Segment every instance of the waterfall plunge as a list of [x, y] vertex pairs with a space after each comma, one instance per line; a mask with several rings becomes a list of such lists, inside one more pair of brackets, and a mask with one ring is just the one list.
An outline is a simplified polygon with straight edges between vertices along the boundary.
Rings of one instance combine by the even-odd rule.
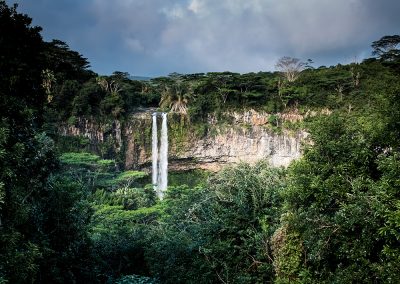
[[153, 112], [152, 119], [152, 179], [153, 189], [157, 191], [158, 175], [158, 165], [157, 167], [158, 159], [158, 150], [157, 123], [157, 114]]
[[167, 122], [167, 114], [163, 112], [162, 117], [161, 137], [160, 154], [160, 166], [159, 164], [160, 172], [160, 178], [159, 189], [162, 194], [166, 191], [167, 187], [168, 179], [168, 143]]
[[152, 141], [152, 178], [153, 186], [156, 192], [157, 196], [161, 199], [163, 199], [164, 194], [167, 189], [168, 179], [168, 142], [167, 119], [167, 114], [162, 112], [162, 124], [161, 128], [160, 149], [159, 156], [158, 153], [158, 148], [157, 125], [157, 113], [154, 113], [153, 116]]

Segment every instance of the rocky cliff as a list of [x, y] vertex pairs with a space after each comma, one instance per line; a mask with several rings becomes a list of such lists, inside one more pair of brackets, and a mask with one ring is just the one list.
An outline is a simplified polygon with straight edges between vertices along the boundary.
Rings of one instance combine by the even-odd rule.
[[[220, 122], [213, 116], [209, 117], [207, 123], [202, 125], [201, 133], [190, 124], [184, 124], [178, 119], [174, 119], [174, 115], [169, 115], [169, 169], [174, 170], [184, 170], [198, 168], [216, 171], [221, 169], [224, 165], [243, 161], [252, 163], [262, 159], [267, 159], [274, 166], [288, 166], [290, 162], [301, 156], [301, 144], [308, 135], [302, 130], [297, 132], [282, 130], [278, 133], [271, 130], [268, 114], [250, 110], [242, 113], [225, 113], [225, 123]], [[124, 163], [126, 169], [149, 169], [151, 161], [151, 114], [155, 109], [144, 109], [133, 114], [123, 123], [117, 120], [102, 123], [89, 119], [80, 118], [72, 125], [64, 125], [60, 127], [61, 134], [67, 136], [79, 136], [88, 138], [93, 149], [99, 149], [106, 144], [110, 147], [113, 152], [120, 157], [120, 161]], [[300, 116], [292, 115], [288, 117], [280, 117], [284, 120], [302, 120]]]

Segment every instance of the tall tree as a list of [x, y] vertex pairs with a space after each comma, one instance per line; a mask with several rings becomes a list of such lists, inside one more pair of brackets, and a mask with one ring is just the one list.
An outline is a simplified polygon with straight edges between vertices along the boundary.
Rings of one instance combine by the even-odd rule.
[[400, 58], [400, 49], [398, 49], [398, 48], [400, 44], [400, 35], [393, 35], [389, 36], [385, 36], [378, 40], [373, 42], [372, 45], [373, 51], [373, 55], [374, 55], [381, 59], [385, 61], [392, 61], [399, 60]]
[[42, 82], [41, 73], [43, 69], [42, 44], [39, 27], [31, 27], [31, 18], [16, 12], [17, 6], [8, 7], [4, 1], [0, 1], [0, 142], [0, 185], [3, 197], [0, 206], [0, 276], [13, 280], [26, 281], [33, 278], [38, 269], [38, 260], [41, 254], [38, 245], [29, 240], [33, 225], [32, 212], [35, 203], [34, 199], [38, 192], [40, 183], [44, 182], [47, 176], [48, 167], [42, 164], [46, 159], [49, 152], [45, 150], [40, 158], [39, 151], [43, 145], [35, 136], [34, 127], [40, 125], [43, 106], [46, 98], [45, 93], [41, 87]]
[[[59, 269], [64, 270], [65, 282], [72, 282], [76, 280], [66, 275], [74, 274], [70, 268], [78, 248], [83, 248], [67, 236], [65, 232], [75, 231], [74, 235], [78, 238], [82, 237], [81, 231], [73, 229], [81, 226], [62, 221], [59, 217], [73, 211], [70, 216], [78, 220], [81, 216], [79, 206], [75, 206], [79, 194], [67, 198], [67, 195], [73, 194], [69, 183], [57, 184], [49, 181], [49, 175], [57, 166], [52, 140], [41, 132], [43, 110], [47, 98], [43, 83], [42, 73], [46, 68], [45, 51], [39, 27], [31, 27], [31, 18], [17, 12], [17, 6], [8, 7], [5, 1], [0, 1], [0, 167], [0, 283], [24, 283], [45, 280], [41, 277], [54, 280]], [[55, 212], [59, 215], [56, 219], [52, 219]], [[70, 267], [65, 270], [60, 267]]]
[[190, 82], [186, 81], [178, 74], [172, 73], [169, 77], [173, 80], [168, 83], [164, 83], [162, 88], [161, 95], [160, 106], [164, 108], [167, 107], [173, 112], [178, 113], [182, 115], [187, 115], [188, 109], [188, 101], [192, 98], [193, 94], [193, 89]]
[[78, 80], [82, 83], [90, 78], [94, 77], [95, 75], [93, 71], [89, 70], [90, 65], [87, 59], [77, 52], [70, 49], [68, 45], [64, 42], [59, 40], [53, 40], [50, 42], [43, 42], [44, 47], [43, 52], [45, 57], [44, 59], [49, 69], [53, 71], [56, 77], [60, 82], [66, 80]]
[[294, 82], [298, 77], [301, 71], [304, 69], [305, 65], [300, 59], [286, 56], [280, 58], [276, 64], [276, 67], [279, 72], [281, 72], [288, 82]]

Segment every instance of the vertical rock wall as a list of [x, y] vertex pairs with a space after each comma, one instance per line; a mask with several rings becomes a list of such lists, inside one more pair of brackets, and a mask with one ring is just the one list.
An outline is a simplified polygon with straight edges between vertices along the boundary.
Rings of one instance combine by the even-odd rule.
[[[301, 157], [301, 145], [307, 136], [307, 132], [301, 131], [293, 132], [284, 129], [278, 133], [273, 132], [268, 122], [269, 114], [251, 111], [241, 113], [227, 113], [230, 122], [220, 124], [215, 117], [210, 116], [207, 124], [208, 131], [203, 135], [194, 135], [190, 129], [184, 129], [183, 135], [177, 135], [178, 131], [170, 131], [169, 148], [169, 169], [176, 170], [183, 170], [199, 168], [215, 171], [219, 170], [225, 165], [242, 161], [252, 163], [262, 159], [267, 159], [274, 166], [288, 166], [290, 162]], [[59, 128], [62, 135], [87, 137], [92, 145], [100, 144], [112, 140], [115, 153], [123, 157], [125, 169], [151, 169], [151, 130], [153, 109], [144, 109], [131, 115], [129, 119], [123, 123], [117, 120], [104, 124], [88, 119], [80, 119], [72, 126], [65, 125]], [[301, 120], [301, 116], [292, 116], [292, 121]], [[177, 125], [169, 124], [170, 128], [178, 129]]]

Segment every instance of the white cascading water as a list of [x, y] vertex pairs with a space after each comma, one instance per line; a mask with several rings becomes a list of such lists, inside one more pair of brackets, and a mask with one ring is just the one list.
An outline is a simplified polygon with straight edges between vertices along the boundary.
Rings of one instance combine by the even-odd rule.
[[159, 182], [158, 186], [159, 194], [160, 199], [162, 199], [165, 191], [167, 190], [168, 180], [168, 141], [167, 120], [167, 115], [166, 113], [162, 113], [162, 121], [161, 134], [160, 153], [159, 164], [160, 162], [159, 169]]
[[156, 192], [157, 190], [158, 176], [158, 146], [157, 127], [157, 114], [153, 112], [152, 117], [152, 180], [153, 188]]

